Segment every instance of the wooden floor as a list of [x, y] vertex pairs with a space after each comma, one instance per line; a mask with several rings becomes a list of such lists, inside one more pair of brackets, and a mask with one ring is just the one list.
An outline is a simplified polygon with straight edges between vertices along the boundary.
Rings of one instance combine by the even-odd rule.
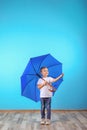
[[52, 116], [51, 123], [50, 125], [40, 125], [40, 114], [39, 110], [38, 112], [20, 112], [14, 111], [12, 112], [0, 112], [0, 130], [87, 130], [87, 111], [60, 111], [52, 112]]

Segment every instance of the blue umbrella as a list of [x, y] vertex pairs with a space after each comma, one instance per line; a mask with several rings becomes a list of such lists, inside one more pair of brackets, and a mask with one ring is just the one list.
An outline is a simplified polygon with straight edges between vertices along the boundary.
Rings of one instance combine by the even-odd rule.
[[[21, 77], [21, 92], [22, 96], [24, 96], [33, 100], [33, 101], [37, 101], [36, 102], [40, 100], [40, 92], [38, 88], [37, 87], [37, 82], [40, 77], [41, 79], [40, 68], [44, 66], [48, 68], [49, 72], [49, 76], [55, 78], [59, 76], [62, 72], [62, 63], [57, 60], [50, 54], [45, 54], [47, 55], [37, 56], [39, 57], [30, 58], [29, 63], [28, 63], [22, 76]], [[54, 86], [55, 89], [57, 89], [63, 80], [63, 78], [61, 78], [56, 82], [51, 85]]]

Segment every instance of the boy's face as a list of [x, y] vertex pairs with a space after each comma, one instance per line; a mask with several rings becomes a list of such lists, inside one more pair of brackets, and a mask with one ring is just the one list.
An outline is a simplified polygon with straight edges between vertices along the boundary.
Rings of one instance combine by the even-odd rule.
[[43, 77], [47, 77], [49, 73], [48, 70], [48, 68], [43, 68], [41, 71], [41, 73]]

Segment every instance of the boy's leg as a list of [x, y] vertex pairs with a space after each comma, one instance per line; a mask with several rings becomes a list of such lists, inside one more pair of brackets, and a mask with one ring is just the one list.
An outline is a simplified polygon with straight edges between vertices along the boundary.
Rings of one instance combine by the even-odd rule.
[[45, 119], [45, 102], [44, 98], [41, 98], [41, 119]]
[[51, 117], [51, 98], [46, 98], [46, 102], [47, 114], [47, 119], [49, 119], [50, 121]]

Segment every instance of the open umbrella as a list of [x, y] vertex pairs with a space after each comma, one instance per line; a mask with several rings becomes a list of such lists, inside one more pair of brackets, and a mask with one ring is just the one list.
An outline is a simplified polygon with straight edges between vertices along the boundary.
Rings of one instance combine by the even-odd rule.
[[[21, 92], [22, 96], [24, 96], [33, 100], [33, 101], [37, 101], [36, 102], [40, 100], [40, 92], [38, 88], [37, 87], [37, 82], [40, 77], [41, 79], [40, 68], [44, 66], [48, 68], [49, 72], [49, 76], [53, 77], [54, 78], [58, 77], [62, 72], [62, 63], [57, 60], [50, 54], [45, 54], [47, 55], [37, 56], [39, 57], [30, 58], [29, 63], [28, 63], [22, 76], [21, 77]], [[51, 85], [54, 86], [55, 89], [57, 89], [63, 80], [63, 78], [61, 78], [56, 82]]]

